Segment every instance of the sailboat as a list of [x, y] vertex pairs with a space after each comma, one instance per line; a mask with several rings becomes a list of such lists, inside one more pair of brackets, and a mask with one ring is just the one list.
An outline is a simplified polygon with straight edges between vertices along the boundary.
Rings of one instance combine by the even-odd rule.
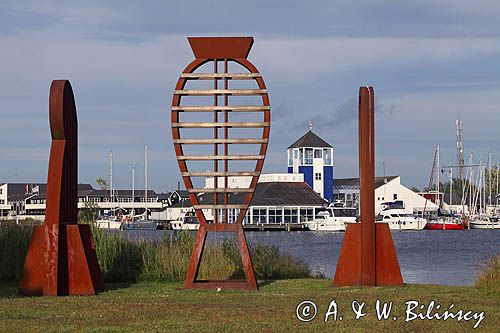
[[[120, 219], [116, 214], [116, 210], [119, 210], [119, 207], [111, 207], [109, 211], [109, 215], [100, 216], [96, 221], [96, 227], [102, 229], [120, 229], [122, 225], [122, 221]], [[109, 154], [110, 168], [110, 178], [109, 180], [110, 184], [109, 199], [111, 204], [115, 202], [113, 184], [113, 156], [111, 150]]]
[[147, 175], [148, 177], [147, 160], [147, 144], [144, 148], [145, 168], [145, 174], [144, 205], [144, 214], [140, 215], [135, 215], [135, 217], [139, 217], [139, 220], [133, 220], [129, 222], [125, 222], [122, 227], [125, 230], [154, 230], [158, 229], [162, 224], [158, 221], [149, 219], [148, 200], [148, 181]]
[[[470, 224], [470, 229], [500, 229], [500, 218], [486, 214], [486, 192], [485, 179], [486, 171], [484, 166], [482, 162], [480, 162], [479, 180], [477, 186], [477, 192], [476, 196], [479, 196], [479, 212], [475, 217], [471, 219]], [[491, 184], [490, 187], [491, 190]]]
[[[434, 203], [438, 206], [437, 215], [437, 219], [429, 219], [424, 229], [431, 230], [463, 230], [464, 227], [460, 220], [460, 217], [453, 216], [451, 213], [447, 212], [442, 209], [442, 204], [441, 195], [439, 190], [440, 182], [440, 147], [439, 143], [436, 147], [432, 169], [429, 184], [429, 194], [431, 194], [430, 188], [432, 183], [434, 173], [436, 173], [436, 190], [433, 194]], [[450, 182], [452, 183], [453, 179], [451, 178]], [[450, 193], [451, 191], [451, 185], [450, 187]], [[426, 198], [426, 204], [428, 199]]]

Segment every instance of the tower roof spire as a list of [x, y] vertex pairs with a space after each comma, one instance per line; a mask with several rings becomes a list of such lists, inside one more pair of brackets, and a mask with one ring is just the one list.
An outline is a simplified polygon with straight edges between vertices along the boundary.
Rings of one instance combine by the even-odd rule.
[[330, 144], [325, 141], [316, 134], [310, 130], [286, 149], [295, 148], [307, 147], [316, 148], [333, 148]]

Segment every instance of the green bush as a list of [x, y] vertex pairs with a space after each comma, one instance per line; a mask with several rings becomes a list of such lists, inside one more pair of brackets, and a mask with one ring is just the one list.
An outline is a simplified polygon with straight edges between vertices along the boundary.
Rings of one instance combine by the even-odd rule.
[[125, 240], [119, 234], [107, 232], [93, 227], [93, 235], [98, 259], [105, 282], [135, 282], [139, 279], [142, 269], [142, 253], [143, 251], [141, 243], [135, 243]]
[[486, 267], [480, 274], [475, 284], [477, 288], [482, 288], [494, 291], [500, 291], [500, 254], [499, 256], [493, 257], [490, 261]]
[[3, 222], [0, 225], [0, 282], [15, 281], [20, 280], [31, 236], [32, 228], [19, 226], [12, 222]]
[[[257, 244], [250, 247], [250, 252], [257, 280], [266, 280], [302, 278], [312, 277], [311, 272], [307, 264], [302, 261], [295, 260], [288, 254], [282, 254], [276, 246], [272, 246]], [[225, 238], [222, 243], [222, 248], [225, 255], [233, 262], [237, 269], [232, 275], [239, 278], [244, 278], [240, 254], [239, 254], [236, 242]]]
[[[133, 283], [139, 281], [156, 282], [183, 281], [186, 274], [195, 240], [194, 236], [188, 232], [165, 233], [163, 238], [157, 241], [143, 240], [130, 240], [123, 236], [123, 232], [115, 232], [93, 228], [92, 232], [98, 259], [105, 282]], [[277, 247], [273, 247], [262, 245], [254, 245], [251, 249], [251, 254], [257, 279], [282, 279], [311, 277], [311, 273], [307, 265], [301, 261], [296, 261], [289, 255], [280, 253]], [[220, 242], [206, 245], [203, 254], [199, 270], [198, 279], [221, 279], [240, 278], [244, 277], [241, 260], [235, 240], [224, 239]], [[14, 224], [0, 225], [0, 252], [10, 254], [0, 256], [0, 281], [19, 281], [31, 236], [31, 228], [18, 226]]]

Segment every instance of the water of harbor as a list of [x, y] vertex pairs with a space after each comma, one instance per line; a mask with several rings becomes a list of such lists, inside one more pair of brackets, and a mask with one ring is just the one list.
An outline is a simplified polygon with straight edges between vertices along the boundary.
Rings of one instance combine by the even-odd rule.
[[[420, 231], [393, 231], [392, 233], [403, 277], [405, 283], [432, 284], [466, 286], [473, 285], [478, 273], [494, 255], [500, 255], [500, 230], [473, 230], [453, 231], [424, 230]], [[312, 232], [308, 231], [284, 232], [245, 232], [249, 245], [258, 243], [277, 246], [283, 252], [289, 253], [295, 258], [300, 259], [307, 263], [313, 272], [322, 272], [327, 278], [332, 278], [335, 271], [344, 233], [338, 232]], [[161, 239], [165, 233], [169, 234], [173, 231], [133, 231], [124, 231], [127, 237], [138, 239]]]

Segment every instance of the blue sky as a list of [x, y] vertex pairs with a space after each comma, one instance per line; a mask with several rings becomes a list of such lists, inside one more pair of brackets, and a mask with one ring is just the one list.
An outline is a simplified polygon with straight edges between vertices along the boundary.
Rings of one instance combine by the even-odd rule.
[[[308, 130], [308, 121], [312, 121], [315, 132], [335, 147], [335, 177], [357, 176], [357, 92], [360, 85], [374, 85], [377, 100], [376, 133], [376, 162], [379, 175], [384, 161], [386, 174], [400, 174], [405, 185], [423, 187], [428, 183], [435, 144], [441, 144], [442, 164], [455, 161], [455, 118], [463, 119], [466, 158], [472, 151], [476, 159], [486, 158], [489, 150], [493, 151], [493, 163], [500, 159], [500, 2], [496, 1], [356, 1], [276, 1], [66, 1], [62, 4], [50, 1], [4, 1], [0, 3], [0, 154], [0, 182], [42, 182], [46, 180], [50, 138], [48, 123], [48, 90], [52, 79], [70, 78], [75, 93], [79, 123], [79, 181], [94, 183], [98, 176], [108, 176], [108, 152], [113, 149], [115, 184], [119, 188], [131, 187], [130, 168], [135, 161], [138, 176], [143, 171], [143, 145], [149, 146], [149, 185], [159, 191], [173, 189], [180, 178], [172, 147], [169, 124], [171, 95], [179, 73], [193, 58], [186, 36], [254, 36], [255, 42], [249, 57], [263, 74], [269, 91], [272, 108], [271, 142], [265, 164], [264, 172], [284, 172], [286, 168], [286, 147]], [[137, 176], [136, 185], [143, 186], [142, 177]]]

